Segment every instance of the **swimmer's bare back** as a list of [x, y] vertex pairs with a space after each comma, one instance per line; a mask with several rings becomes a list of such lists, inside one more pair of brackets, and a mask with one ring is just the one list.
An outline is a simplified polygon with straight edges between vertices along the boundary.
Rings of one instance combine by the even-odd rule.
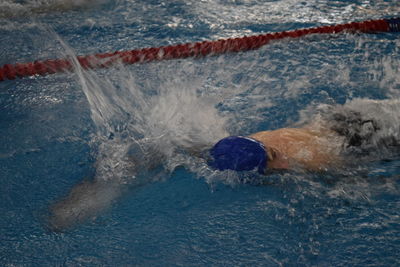
[[307, 128], [284, 128], [276, 130], [259, 132], [249, 136], [265, 145], [268, 156], [268, 169], [293, 169], [302, 168], [313, 171], [322, 171], [340, 164], [340, 155], [339, 157], [341, 143], [336, 135], [332, 132], [325, 130], [318, 130]]

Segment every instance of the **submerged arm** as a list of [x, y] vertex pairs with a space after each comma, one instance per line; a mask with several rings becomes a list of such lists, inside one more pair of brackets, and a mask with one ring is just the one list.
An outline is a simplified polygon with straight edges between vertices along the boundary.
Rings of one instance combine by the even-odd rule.
[[[54, 231], [62, 231], [94, 218], [100, 213], [109, 208], [123, 193], [129, 187], [138, 187], [159, 179], [162, 174], [159, 167], [161, 159], [155, 151], [143, 153], [143, 150], [136, 150], [134, 145], [128, 153], [127, 158], [123, 167], [122, 172], [127, 174], [127, 178], [122, 178], [118, 176], [117, 171], [113, 172], [106, 180], [103, 175], [98, 173], [97, 176], [90, 180], [85, 180], [75, 185], [65, 197], [59, 200], [50, 207], [50, 215], [48, 222], [50, 229]], [[100, 158], [96, 164], [101, 167], [102, 163]]]
[[51, 215], [48, 222], [51, 230], [56, 231], [61, 231], [83, 222], [90, 218], [94, 218], [100, 211], [103, 211], [109, 207], [115, 199], [121, 195], [121, 184], [94, 180], [92, 181], [84, 181], [74, 186], [65, 198], [60, 200], [50, 207]]

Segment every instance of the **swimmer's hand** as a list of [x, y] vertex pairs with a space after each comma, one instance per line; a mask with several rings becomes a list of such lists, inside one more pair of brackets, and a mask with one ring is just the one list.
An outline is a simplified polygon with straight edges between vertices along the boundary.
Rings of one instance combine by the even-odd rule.
[[52, 231], [62, 231], [70, 228], [89, 219], [94, 219], [98, 213], [107, 209], [120, 194], [120, 185], [114, 183], [99, 181], [84, 181], [81, 183], [76, 185], [65, 198], [59, 201], [50, 208], [51, 215], [48, 221], [49, 227]]

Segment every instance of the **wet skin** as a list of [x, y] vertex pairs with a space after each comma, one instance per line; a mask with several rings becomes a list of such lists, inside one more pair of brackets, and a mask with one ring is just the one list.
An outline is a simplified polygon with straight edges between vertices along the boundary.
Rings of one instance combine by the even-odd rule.
[[269, 169], [291, 169], [302, 168], [313, 171], [322, 171], [340, 164], [340, 156], [339, 156], [341, 144], [339, 137], [332, 132], [323, 129], [315, 130], [308, 128], [284, 128], [276, 130], [259, 132], [249, 136], [263, 143], [266, 148], [269, 159], [267, 165]]

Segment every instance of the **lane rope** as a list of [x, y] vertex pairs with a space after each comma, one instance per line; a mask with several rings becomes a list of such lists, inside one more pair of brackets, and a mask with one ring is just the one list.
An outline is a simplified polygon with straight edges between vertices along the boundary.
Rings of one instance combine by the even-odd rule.
[[[81, 66], [85, 69], [92, 69], [109, 67], [117, 63], [130, 64], [141, 63], [164, 60], [188, 58], [189, 57], [203, 57], [209, 55], [215, 55], [233, 52], [240, 52], [257, 49], [267, 44], [272, 41], [288, 38], [299, 38], [307, 35], [318, 34], [354, 33], [358, 32], [367, 33], [392, 32], [400, 32], [400, 18], [386, 19], [372, 20], [335, 25], [318, 27], [264, 34], [260, 35], [216, 40], [157, 47], [138, 49], [127, 51], [120, 51], [83, 56], [77, 56], [76, 58]], [[11, 80], [36, 75], [45, 75], [69, 71], [73, 71], [73, 63], [68, 59], [51, 59], [47, 60], [26, 63], [6, 64], [0, 68], [0, 82], [7, 79]]]

